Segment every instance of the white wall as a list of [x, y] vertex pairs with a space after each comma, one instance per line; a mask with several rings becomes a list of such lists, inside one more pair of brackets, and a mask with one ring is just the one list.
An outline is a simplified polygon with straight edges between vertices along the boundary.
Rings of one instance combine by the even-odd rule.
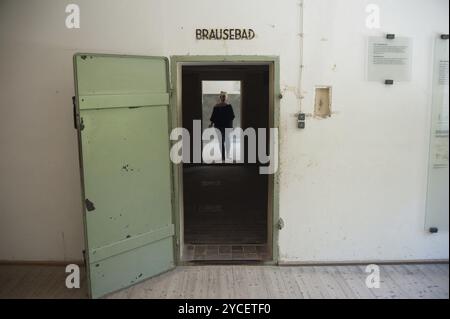
[[[305, 39], [304, 44], [303, 104], [305, 113], [313, 111], [315, 85], [331, 85], [333, 89], [333, 117], [325, 120], [309, 120], [305, 132], [293, 130], [288, 113], [282, 125], [284, 129], [281, 190], [281, 211], [287, 226], [280, 239], [281, 257], [287, 260], [329, 261], [344, 260], [392, 260], [448, 258], [448, 232], [430, 236], [424, 229], [427, 172], [433, 45], [437, 33], [448, 33], [448, 1], [397, 0], [393, 1], [329, 0], [306, 0], [304, 16]], [[365, 81], [366, 36], [378, 35], [384, 32], [413, 38], [413, 75], [410, 83], [397, 83], [392, 87]], [[374, 32], [365, 28], [365, 6], [369, 3], [379, 4], [381, 11], [381, 29]]]
[[[71, 97], [74, 93], [72, 55], [78, 51], [163, 55], [162, 15], [160, 1], [133, 1], [134, 7], [123, 1], [58, 1], [54, 0], [8, 1], [0, 0], [0, 169], [0, 260], [78, 260], [82, 259], [83, 241], [82, 215], [76, 132], [73, 128]], [[71, 30], [65, 28], [65, 5], [72, 2], [79, 3], [81, 11], [81, 29]]]
[[[302, 88], [300, 92], [301, 35], [300, 1], [239, 0], [219, 1], [196, 0], [192, 1], [168, 0], [123, 2], [119, 1], [66, 1], [0, 1], [0, 150], [0, 260], [80, 260], [82, 248], [82, 224], [76, 137], [72, 125], [71, 97], [73, 93], [72, 54], [80, 51], [153, 55], [220, 54], [279, 55], [281, 62], [281, 85], [285, 95], [281, 102], [280, 213], [287, 226], [280, 232], [280, 253], [282, 261], [314, 261], [448, 259], [448, 232], [430, 236], [424, 230], [424, 220], [429, 124], [432, 44], [435, 33], [448, 32], [448, 0], [306, 0], [304, 7], [304, 44]], [[367, 36], [389, 32], [414, 38], [414, 68], [412, 81], [388, 87], [364, 81], [365, 40]], [[295, 115], [301, 109], [312, 114], [314, 85], [331, 85], [333, 89], [333, 116], [325, 120], [308, 118], [306, 130], [297, 130]], [[195, 41], [194, 30], [199, 27], [246, 27], [255, 29], [256, 39], [249, 41]], [[365, 6], [368, 2], [380, 4], [382, 29], [375, 32], [365, 28]], [[69, 30], [64, 27], [66, 3], [79, 3], [81, 11], [81, 30]]]

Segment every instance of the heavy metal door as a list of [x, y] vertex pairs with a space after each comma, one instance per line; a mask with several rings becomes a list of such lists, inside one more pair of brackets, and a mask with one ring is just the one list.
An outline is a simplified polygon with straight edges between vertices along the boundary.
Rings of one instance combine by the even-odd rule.
[[76, 54], [74, 58], [76, 121], [78, 132], [83, 190], [87, 272], [91, 297], [96, 298], [128, 286], [174, 267], [173, 244], [174, 227], [172, 220], [171, 191], [171, 177], [169, 153], [169, 109], [168, 62], [166, 58], [158, 57], [124, 56], [96, 54]]

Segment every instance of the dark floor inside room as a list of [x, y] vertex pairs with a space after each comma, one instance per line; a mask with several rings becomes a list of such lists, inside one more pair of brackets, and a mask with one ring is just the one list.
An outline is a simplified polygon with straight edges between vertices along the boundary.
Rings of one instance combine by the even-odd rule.
[[267, 259], [269, 252], [267, 245], [268, 238], [267, 215], [267, 176], [259, 174], [258, 166], [240, 165], [210, 165], [206, 166], [193, 166], [184, 168], [184, 226], [185, 258], [189, 260], [262, 260]]

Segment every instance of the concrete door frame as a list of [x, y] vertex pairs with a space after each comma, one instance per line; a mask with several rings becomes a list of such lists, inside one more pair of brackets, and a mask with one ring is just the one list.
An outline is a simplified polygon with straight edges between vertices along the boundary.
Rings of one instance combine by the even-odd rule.
[[[182, 127], [181, 93], [182, 75], [182, 65], [204, 65], [243, 64], [247, 65], [256, 64], [265, 64], [269, 65], [269, 127], [279, 129], [279, 121], [280, 113], [279, 108], [281, 96], [280, 83], [280, 64], [278, 56], [241, 55], [237, 56], [205, 55], [197, 56], [170, 56], [170, 63], [171, 93], [170, 116], [171, 128]], [[173, 191], [172, 194], [173, 219], [175, 223], [175, 241], [174, 254], [175, 260], [178, 265], [183, 264], [182, 258], [184, 241], [183, 234], [183, 164], [172, 164]], [[272, 259], [263, 263], [265, 264], [277, 264], [279, 259], [279, 249], [278, 245], [279, 229], [279, 169], [275, 174], [269, 175], [268, 210], [268, 224], [269, 244], [272, 255]], [[277, 142], [279, 146], [279, 140]]]

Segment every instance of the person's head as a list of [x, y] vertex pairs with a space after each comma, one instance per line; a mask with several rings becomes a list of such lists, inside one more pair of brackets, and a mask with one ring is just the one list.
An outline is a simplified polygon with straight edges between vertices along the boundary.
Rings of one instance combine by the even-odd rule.
[[225, 102], [227, 98], [227, 93], [223, 91], [221, 91], [219, 95], [219, 99], [221, 103], [225, 103]]

